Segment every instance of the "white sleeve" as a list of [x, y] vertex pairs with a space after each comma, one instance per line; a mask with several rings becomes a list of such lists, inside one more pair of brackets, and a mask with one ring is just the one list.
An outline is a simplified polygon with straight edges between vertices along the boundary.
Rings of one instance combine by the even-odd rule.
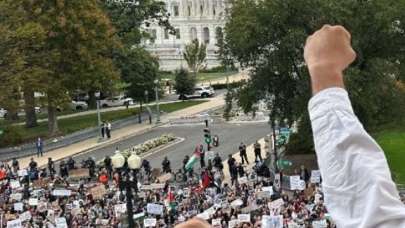
[[347, 92], [341, 88], [330, 88], [320, 92], [311, 99], [308, 106], [311, 120], [318, 163], [323, 181], [322, 187], [325, 195], [325, 203], [328, 210], [338, 227], [351, 227], [355, 228], [372, 227], [401, 227], [405, 227], [405, 207], [400, 200], [396, 186], [392, 180], [389, 168], [383, 151], [364, 129], [354, 113]]

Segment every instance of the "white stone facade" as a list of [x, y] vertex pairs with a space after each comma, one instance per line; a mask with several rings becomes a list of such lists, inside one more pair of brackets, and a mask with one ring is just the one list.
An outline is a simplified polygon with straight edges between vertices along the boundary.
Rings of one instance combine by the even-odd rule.
[[220, 63], [215, 52], [217, 48], [216, 30], [221, 29], [225, 26], [225, 16], [227, 5], [226, 0], [165, 0], [167, 10], [170, 14], [170, 23], [177, 31], [177, 35], [171, 35], [163, 28], [153, 23], [148, 27], [144, 28], [156, 39], [145, 41], [146, 50], [159, 57], [160, 66], [161, 70], [168, 70], [172, 71], [181, 67], [187, 67], [187, 64], [184, 60], [182, 55], [185, 45], [189, 44], [192, 40], [197, 38], [201, 42], [207, 43], [207, 58], [206, 60], [207, 68], [211, 68], [219, 65]]

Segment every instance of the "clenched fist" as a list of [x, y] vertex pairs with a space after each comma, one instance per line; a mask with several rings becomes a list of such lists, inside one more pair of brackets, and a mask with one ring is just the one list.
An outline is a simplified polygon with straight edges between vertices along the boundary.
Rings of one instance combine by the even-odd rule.
[[324, 25], [321, 29], [317, 31], [312, 35], [308, 37], [304, 50], [304, 57], [308, 67], [311, 77], [313, 92], [314, 94], [324, 89], [332, 87], [344, 87], [343, 83], [342, 72], [355, 60], [356, 55], [351, 46], [351, 35], [343, 26], [336, 26]]

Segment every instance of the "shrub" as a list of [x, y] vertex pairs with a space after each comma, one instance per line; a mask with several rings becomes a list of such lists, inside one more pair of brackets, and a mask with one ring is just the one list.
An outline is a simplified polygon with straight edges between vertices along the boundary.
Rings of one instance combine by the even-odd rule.
[[17, 127], [11, 126], [7, 126], [4, 130], [2, 135], [0, 135], [0, 147], [5, 147], [11, 145], [15, 145], [19, 144], [23, 142], [22, 133], [22, 129]]

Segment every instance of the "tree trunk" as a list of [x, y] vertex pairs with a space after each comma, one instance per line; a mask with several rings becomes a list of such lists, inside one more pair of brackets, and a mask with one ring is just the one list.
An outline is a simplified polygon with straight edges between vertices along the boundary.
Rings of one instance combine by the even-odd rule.
[[54, 136], [58, 134], [59, 130], [58, 127], [57, 116], [57, 112], [55, 107], [48, 101], [48, 131], [50, 136]]
[[93, 91], [89, 91], [88, 94], [89, 98], [88, 103], [89, 109], [95, 109], [97, 104], [96, 101], [95, 92]]
[[34, 92], [30, 86], [25, 86], [24, 89], [23, 93], [24, 99], [24, 103], [25, 103], [24, 107], [26, 118], [25, 125], [27, 128], [31, 128], [37, 126], [37, 119], [35, 109], [35, 101]]

